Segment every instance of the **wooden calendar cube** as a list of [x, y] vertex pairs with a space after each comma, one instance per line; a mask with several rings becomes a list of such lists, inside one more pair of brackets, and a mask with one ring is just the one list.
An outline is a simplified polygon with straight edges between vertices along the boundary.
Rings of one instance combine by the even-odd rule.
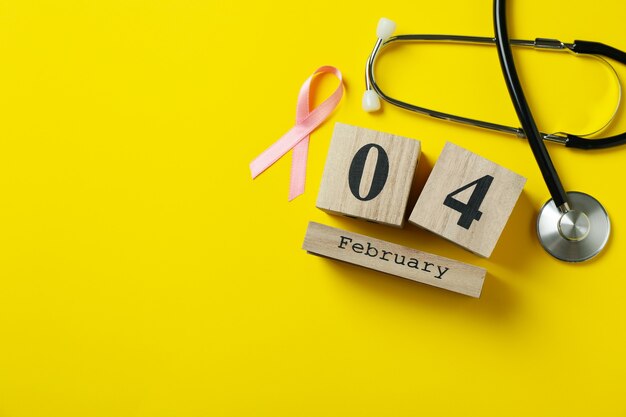
[[334, 130], [323, 175], [316, 206], [326, 212], [364, 219], [397, 227], [403, 227], [406, 207], [414, 174], [420, 153], [420, 142], [413, 139], [353, 126], [337, 123]]
[[483, 257], [490, 256], [521, 192], [526, 181], [525, 178], [503, 167], [451, 143], [447, 143], [435, 165], [419, 198], [409, 218], [410, 222], [429, 230]]

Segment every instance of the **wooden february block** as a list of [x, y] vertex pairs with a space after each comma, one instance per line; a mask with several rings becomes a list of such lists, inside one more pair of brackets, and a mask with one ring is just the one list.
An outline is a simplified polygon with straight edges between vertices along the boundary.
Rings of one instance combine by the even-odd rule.
[[479, 255], [486, 257], [490, 256], [521, 192], [526, 181], [525, 178], [503, 167], [451, 143], [447, 142], [410, 216], [409, 221], [454, 242]]
[[420, 142], [416, 140], [353, 126], [336, 123], [327, 159], [316, 206], [324, 211], [364, 219], [402, 228], [412, 181], [420, 152]]
[[346, 262], [459, 293], [479, 298], [486, 273], [484, 269], [396, 244], [312, 222], [310, 221], [302, 248], [310, 253]]

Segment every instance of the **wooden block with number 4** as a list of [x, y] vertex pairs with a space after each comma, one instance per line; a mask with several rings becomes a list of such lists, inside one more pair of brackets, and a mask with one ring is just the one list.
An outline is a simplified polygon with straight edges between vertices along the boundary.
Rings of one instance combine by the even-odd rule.
[[397, 227], [403, 226], [410, 189], [420, 153], [420, 142], [413, 139], [344, 124], [336, 123], [326, 162], [316, 206], [324, 211], [363, 219]]
[[433, 232], [483, 257], [489, 257], [493, 250], [526, 182], [525, 178], [493, 162], [451, 143], [446, 143], [409, 218], [410, 222]]

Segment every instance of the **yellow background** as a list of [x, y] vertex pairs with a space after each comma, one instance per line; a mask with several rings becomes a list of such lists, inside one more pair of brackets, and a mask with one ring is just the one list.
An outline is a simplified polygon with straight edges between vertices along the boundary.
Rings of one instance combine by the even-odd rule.
[[[386, 105], [382, 113], [370, 116], [360, 110], [364, 62], [374, 44], [377, 19], [383, 15], [398, 22], [397, 33], [446, 33], [492, 36], [492, 1], [366, 1], [266, 2], [150, 0], [2, 0], [0, 4], [0, 417], [44, 416], [626, 416], [626, 282], [624, 278], [626, 220], [623, 178], [626, 149], [590, 152], [548, 146], [566, 189], [589, 192], [606, 205], [614, 231], [605, 252], [591, 262], [571, 265], [552, 259], [540, 246], [534, 232], [536, 213], [549, 196], [524, 140], [415, 115]], [[529, 178], [491, 259], [482, 259], [413, 225], [400, 230], [325, 214], [314, 207], [333, 125], [337, 121], [421, 139], [423, 152], [411, 204], [448, 139]], [[425, 106], [518, 126], [500, 71], [495, 49], [487, 47], [417, 46], [400, 48], [380, 59], [380, 85]], [[300, 247], [310, 219], [478, 265], [489, 271], [479, 300], [305, 254]], [[519, 70], [540, 129], [580, 132], [599, 126], [611, 111], [617, 93], [609, 70], [594, 60], [553, 53], [516, 50]], [[337, 112], [312, 135], [306, 194], [288, 204], [289, 157], [283, 159], [253, 182], [247, 164], [293, 124], [299, 85], [320, 65], [340, 67], [346, 79], [346, 94]], [[598, 40], [626, 50], [625, 10], [618, 0], [556, 2], [510, 1], [511, 36]], [[331, 76], [321, 79], [313, 102], [318, 103], [336, 86]], [[626, 130], [624, 110], [608, 133]]]

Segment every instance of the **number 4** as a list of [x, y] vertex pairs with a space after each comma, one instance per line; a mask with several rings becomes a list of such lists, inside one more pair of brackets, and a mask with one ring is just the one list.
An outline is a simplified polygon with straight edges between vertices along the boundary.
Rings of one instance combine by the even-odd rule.
[[[479, 221], [483, 213], [479, 209], [491, 185], [494, 178], [490, 175], [486, 175], [454, 191], [447, 195], [443, 203], [446, 206], [461, 213], [460, 217], [457, 224], [465, 229], [469, 229], [474, 220]], [[475, 185], [475, 187], [467, 203], [464, 203], [454, 198], [454, 196]]]

